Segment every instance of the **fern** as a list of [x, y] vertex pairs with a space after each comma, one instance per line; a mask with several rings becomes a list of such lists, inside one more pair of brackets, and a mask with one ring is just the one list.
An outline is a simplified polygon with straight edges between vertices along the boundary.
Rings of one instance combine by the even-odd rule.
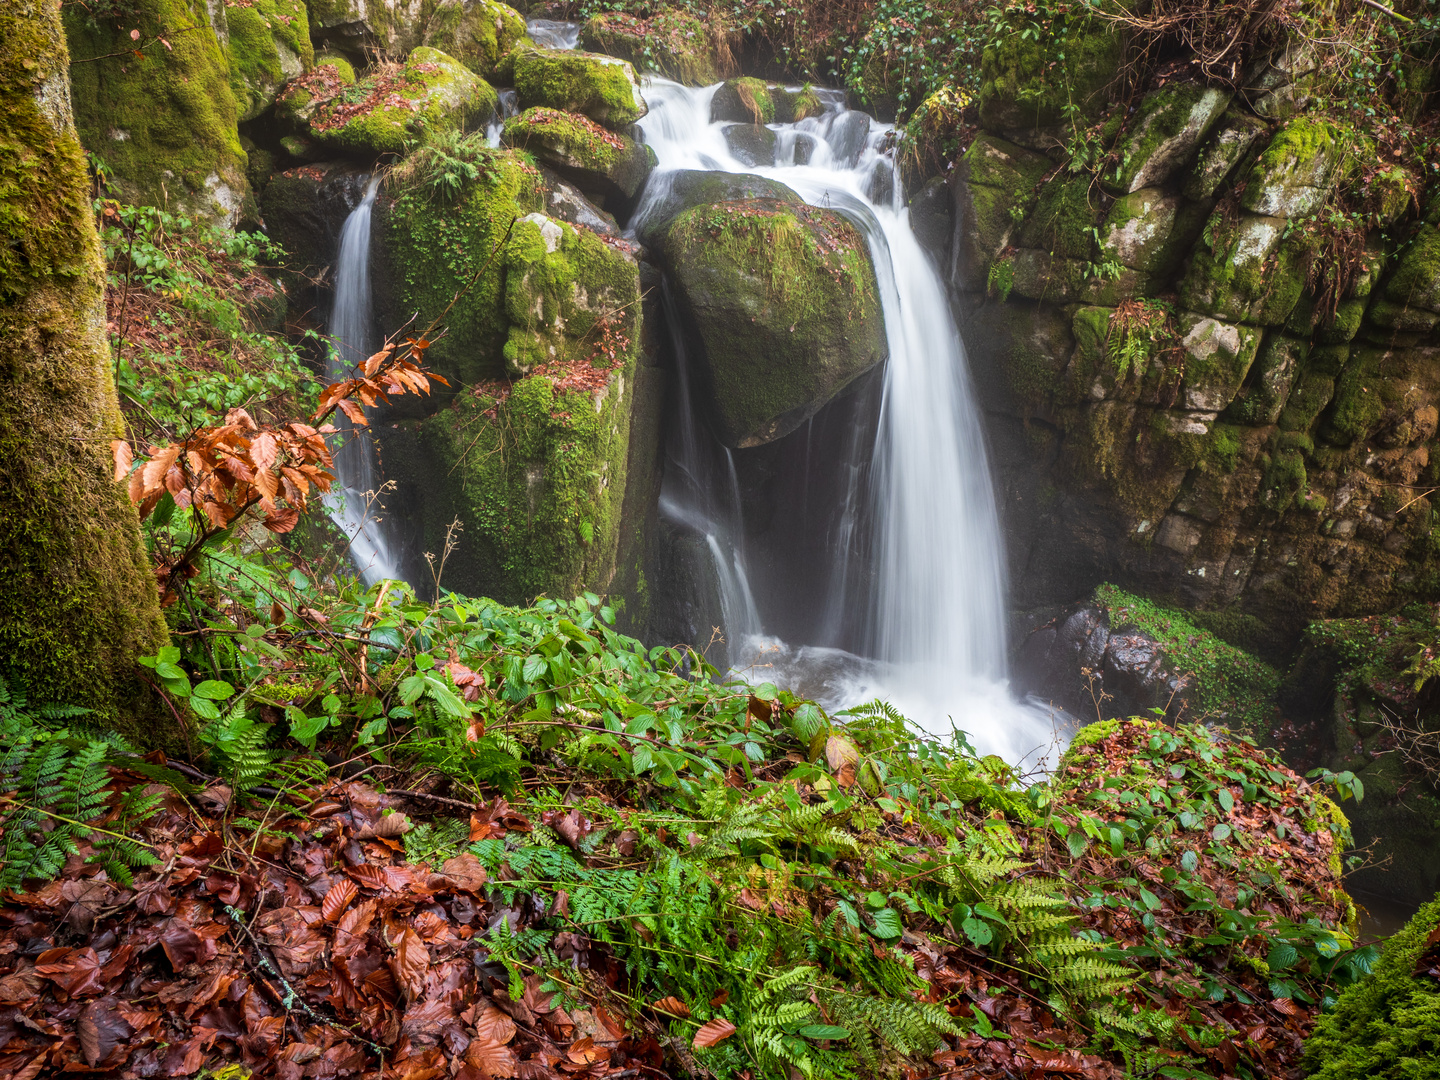
[[120, 829], [150, 817], [159, 806], [159, 798], [135, 788], [117, 802], [112, 829], [94, 826], [95, 820], [107, 815], [113, 796], [107, 791], [112, 766], [130, 767], [138, 761], [115, 736], [80, 738], [64, 728], [52, 729], [47, 724], [88, 715], [88, 710], [60, 705], [29, 706], [23, 692], [0, 679], [0, 789], [6, 805], [0, 816], [0, 892], [21, 889], [27, 881], [54, 879], [71, 856], [80, 853], [82, 841], [93, 848], [86, 861], [98, 862], [110, 878], [127, 887], [133, 881], [132, 868], [156, 864], [158, 860], [146, 847], [123, 835]]

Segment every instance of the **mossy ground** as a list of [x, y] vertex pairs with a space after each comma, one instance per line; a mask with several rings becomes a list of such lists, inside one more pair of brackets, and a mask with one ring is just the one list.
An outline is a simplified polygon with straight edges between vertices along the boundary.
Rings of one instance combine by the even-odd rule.
[[1264, 736], [1276, 715], [1276, 699], [1281, 677], [1274, 667], [1200, 627], [1178, 610], [1164, 607], [1108, 584], [1098, 587], [1094, 598], [1108, 609], [1112, 628], [1131, 622], [1158, 640], [1177, 671], [1192, 678], [1186, 693], [1198, 713], [1218, 718], [1252, 735]]

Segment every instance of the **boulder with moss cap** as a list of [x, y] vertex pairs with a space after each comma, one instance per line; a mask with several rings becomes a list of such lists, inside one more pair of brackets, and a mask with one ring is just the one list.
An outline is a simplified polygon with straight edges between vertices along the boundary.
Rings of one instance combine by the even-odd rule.
[[314, 63], [314, 51], [310, 41], [306, 8], [300, 0], [253, 0], [246, 6], [226, 7], [227, 42], [225, 47], [230, 60], [232, 88], [236, 97], [241, 122], [257, 117], [271, 105], [285, 82], [311, 68]]
[[424, 44], [457, 58], [476, 74], [488, 80], [496, 77], [502, 62], [516, 45], [529, 44], [524, 17], [514, 9], [495, 0], [440, 0], [425, 24]]
[[634, 70], [628, 62], [616, 58], [585, 52], [522, 47], [514, 52], [514, 82], [521, 108], [545, 107], [565, 112], [580, 113], [611, 129], [623, 129], [645, 115], [647, 110]]
[[624, 12], [602, 12], [591, 17], [582, 30], [581, 43], [587, 49], [628, 60], [639, 71], [658, 74], [690, 86], [705, 86], [720, 80], [723, 67], [707, 27], [697, 16], [681, 7], [665, 6], [648, 19]]
[[874, 274], [864, 240], [846, 219], [828, 210], [771, 199], [755, 199], [695, 207], [677, 216], [660, 242], [660, 254], [675, 283], [677, 302], [686, 316], [719, 437], [727, 446], [758, 446], [793, 431], [858, 376], [880, 362], [886, 353], [884, 326]]
[[276, 111], [304, 123], [308, 137], [338, 150], [369, 155], [403, 152], [408, 141], [423, 132], [465, 126], [495, 112], [499, 97], [489, 85], [449, 55], [422, 46], [412, 51], [402, 67], [383, 69], [346, 87], [338, 70], [325, 64], [288, 86]]
[[527, 151], [586, 191], [595, 193], [605, 198], [627, 200], [633, 198], [643, 185], [650, 168], [649, 156], [643, 146], [628, 136], [607, 130], [584, 116], [536, 106], [507, 121], [501, 138], [505, 145]]

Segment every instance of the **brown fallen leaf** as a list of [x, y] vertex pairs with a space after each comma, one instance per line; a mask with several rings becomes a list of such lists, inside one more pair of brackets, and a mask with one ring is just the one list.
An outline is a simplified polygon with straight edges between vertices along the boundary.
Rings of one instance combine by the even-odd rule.
[[359, 889], [350, 878], [339, 878], [328, 890], [322, 902], [322, 913], [327, 922], [336, 922], [348, 906], [358, 895]]
[[690, 1009], [683, 1001], [673, 996], [668, 996], [655, 1002], [653, 1006], [657, 1011], [681, 1018], [688, 1018], [691, 1014]]
[[703, 1025], [695, 1034], [692, 1045], [696, 1048], [712, 1047], [733, 1035], [737, 1030], [735, 1025], [729, 1021], [722, 1018], [715, 1018]]
[[493, 1003], [487, 1001], [476, 1017], [474, 1023], [476, 1038], [488, 1043], [505, 1046], [514, 1039], [517, 1029], [515, 1021]]
[[412, 1000], [418, 999], [424, 992], [425, 976], [429, 969], [430, 957], [428, 949], [423, 941], [413, 929], [406, 928], [394, 943], [394, 954], [390, 959], [390, 967], [398, 984]]

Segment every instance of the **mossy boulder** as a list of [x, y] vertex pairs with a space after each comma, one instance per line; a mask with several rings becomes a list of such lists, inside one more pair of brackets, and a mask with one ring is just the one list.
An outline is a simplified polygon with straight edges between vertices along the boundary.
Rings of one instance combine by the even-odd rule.
[[1185, 165], [1194, 160], [1201, 145], [1229, 104], [1231, 95], [1222, 91], [1193, 84], [1175, 83], [1153, 92], [1142, 101], [1128, 135], [1119, 146], [1120, 166], [1107, 182], [1120, 193], [1129, 193], [1164, 183]]
[[589, 367], [613, 365], [612, 353], [628, 359], [639, 335], [639, 268], [631, 252], [609, 244], [588, 230], [534, 212], [517, 221], [504, 253], [503, 311], [509, 327], [503, 353], [507, 375], [524, 376], [540, 368], [561, 370], [579, 365], [578, 374], [589, 377]]
[[1100, 229], [1102, 252], [1123, 266], [1155, 275], [1166, 276], [1176, 267], [1194, 240], [1203, 219], [1193, 206], [1176, 196], [1164, 194], [1160, 188], [1142, 188], [1115, 200]]
[[1314, 1080], [1417, 1080], [1435, 1075], [1440, 1053], [1440, 978], [1434, 973], [1440, 966], [1434, 939], [1440, 924], [1440, 898], [1421, 907], [1407, 925], [1385, 943], [1379, 964], [1368, 976], [1342, 992], [1333, 1009], [1321, 1015], [1305, 1046], [1306, 1076]]
[[1429, 313], [1440, 313], [1440, 228], [1423, 223], [1408, 248], [1404, 251], [1384, 289], [1384, 300], [1404, 308], [1417, 308]]
[[752, 77], [740, 77], [727, 80], [716, 92], [711, 103], [711, 122], [731, 122], [749, 124], [791, 123], [818, 115], [825, 110], [819, 98], [808, 85], [799, 91], [790, 91], [783, 86]]
[[252, 0], [247, 6], [228, 6], [223, 9], [228, 30], [226, 48], [231, 68], [231, 82], [242, 122], [257, 117], [272, 105], [285, 81], [300, 75], [314, 65], [314, 52], [309, 35], [307, 10], [302, 0]]
[[659, 242], [673, 220], [689, 209], [724, 202], [758, 199], [774, 200], [798, 207], [804, 202], [793, 190], [778, 181], [752, 174], [691, 170], [678, 170], [657, 175], [647, 188], [645, 198], [632, 224], [643, 243], [653, 246]]
[[757, 124], [737, 124], [728, 125], [724, 130], [724, 137], [731, 154], [748, 167], [768, 167], [776, 164], [778, 136], [771, 128]]
[[1269, 130], [1263, 121], [1232, 106], [1215, 126], [1212, 135], [1201, 149], [1195, 165], [1186, 177], [1182, 192], [1187, 199], [1200, 201], [1214, 197], [1221, 187], [1236, 177], [1243, 162], [1247, 160], [1253, 147]]
[[1218, 212], [1206, 224], [1202, 241], [1194, 246], [1189, 266], [1177, 289], [1183, 304], [1193, 310], [1212, 314], [1220, 318], [1269, 326], [1283, 325], [1303, 294], [1306, 276], [1304, 253], [1297, 237], [1285, 238], [1286, 222], [1282, 219], [1243, 213], [1233, 226]]
[[1253, 327], [1223, 323], [1209, 317], [1187, 314], [1180, 318], [1181, 343], [1186, 353], [1182, 397], [1185, 409], [1215, 412], [1229, 405], [1247, 374], [1260, 346], [1262, 333]]
[[951, 249], [954, 229], [952, 192], [945, 178], [931, 177], [909, 201], [909, 220], [911, 228], [920, 244], [933, 259], [942, 272], [948, 272], [951, 264]]
[[[111, 20], [91, 20], [80, 7], [66, 7], [63, 18], [72, 56], [70, 79], [75, 121], [83, 145], [106, 162], [124, 200], [207, 218], [232, 227], [238, 222], [249, 193], [245, 170], [247, 162], [237, 128], [240, 114], [230, 80], [230, 62], [209, 21], [206, 5], [200, 0], [137, 0], [122, 30]], [[136, 58], [130, 30], [134, 29], [143, 43], [164, 37], [171, 46], [152, 45]]]
[[1297, 217], [1312, 213], [1324, 203], [1344, 147], [1334, 127], [1325, 120], [1302, 118], [1291, 121], [1275, 136], [1256, 161], [1248, 177], [1241, 203], [1244, 208], [1257, 214], [1284, 218]]
[[746, 447], [767, 443], [794, 430], [859, 375], [881, 362], [886, 352], [884, 326], [874, 273], [864, 239], [846, 219], [828, 210], [771, 199], [754, 199], [697, 207], [677, 216], [665, 234], [659, 250], [675, 285], [677, 300], [694, 335], [694, 357], [700, 366], [719, 437], [727, 446]]
[[593, 16], [582, 29], [581, 43], [585, 49], [625, 59], [641, 72], [658, 74], [690, 86], [704, 86], [720, 80], [723, 71], [710, 31], [694, 13], [680, 6], [664, 6], [648, 19], [624, 12], [602, 12]]
[[514, 82], [521, 110], [539, 106], [584, 115], [609, 128], [622, 129], [644, 116], [647, 110], [634, 70], [628, 62], [599, 54], [576, 51], [521, 48], [514, 52]]
[[[487, 153], [483, 160], [485, 176], [451, 198], [438, 197], [430, 185], [435, 166], [422, 148], [393, 172], [376, 209], [373, 244], [381, 244], [390, 273], [372, 276], [376, 307], [384, 323], [399, 325], [414, 315], [422, 327], [450, 306], [445, 322], [449, 332], [432, 345], [426, 359], [447, 377], [467, 385], [504, 376], [504, 348], [510, 331], [504, 309], [505, 279], [503, 264], [486, 266], [504, 242], [512, 222], [545, 209], [545, 195], [541, 171], [511, 151]], [[474, 282], [455, 299], [457, 291], [474, 277]]]
[[608, 199], [630, 200], [640, 191], [650, 170], [650, 160], [645, 147], [629, 136], [607, 130], [585, 116], [536, 106], [507, 121], [501, 134], [504, 145], [527, 151], [584, 190]]
[[1087, 260], [1094, 255], [1093, 231], [1099, 216], [1099, 199], [1088, 176], [1071, 176], [1062, 172], [1049, 179], [1041, 188], [1037, 202], [1020, 226], [1015, 239], [1017, 246], [1037, 249], [1058, 257]]
[[495, 112], [499, 97], [489, 85], [454, 58], [428, 47], [414, 48], [403, 65], [380, 70], [346, 87], [338, 69], [322, 65], [287, 88], [283, 96], [285, 114], [304, 119], [307, 134], [315, 141], [341, 151], [372, 156], [402, 153], [410, 141], [423, 132], [465, 127]]
[[1277, 423], [1298, 377], [1305, 369], [1305, 363], [1311, 347], [1308, 341], [1279, 334], [1270, 334], [1265, 338], [1255, 362], [1258, 377], [1246, 381], [1226, 410], [1224, 419], [1243, 425], [1261, 427]]
[[627, 477], [627, 455], [633, 410], [638, 397], [633, 391], [633, 358], [627, 351], [620, 366], [593, 368], [583, 360], [515, 380], [487, 384], [459, 395], [451, 406], [416, 426], [416, 446], [407, 462], [391, 449], [395, 471], [420, 492], [418, 512], [426, 550], [439, 550], [450, 522], [458, 518], [464, 528], [445, 568], [447, 586], [467, 594], [488, 596], [509, 603], [528, 602], [537, 596], [568, 597], [585, 591], [608, 592], [614, 575]]
[[1108, 90], [1121, 68], [1123, 44], [1120, 34], [1098, 21], [1074, 20], [1057, 36], [1038, 38], [1018, 32], [1003, 33], [987, 44], [983, 52], [978, 107], [982, 126], [1014, 138], [1026, 138], [1027, 132], [1059, 126], [1065, 116], [1065, 109], [1073, 103], [1084, 117], [1097, 115], [1107, 102]]
[[516, 10], [495, 0], [440, 0], [425, 21], [424, 44], [455, 58], [481, 78], [488, 80], [496, 78], [503, 61], [516, 45], [529, 44], [524, 17]]
[[978, 292], [986, 288], [992, 262], [1009, 242], [1014, 228], [1012, 210], [1023, 205], [1051, 165], [1044, 156], [988, 134], [980, 134], [970, 145], [957, 167], [954, 182], [956, 233], [957, 246], [952, 277], [953, 286], [963, 292]]
[[1015, 416], [1047, 415], [1058, 399], [1068, 397], [1064, 374], [1075, 348], [1069, 309], [1047, 303], [986, 303], [959, 323], [980, 397], [986, 409]]

